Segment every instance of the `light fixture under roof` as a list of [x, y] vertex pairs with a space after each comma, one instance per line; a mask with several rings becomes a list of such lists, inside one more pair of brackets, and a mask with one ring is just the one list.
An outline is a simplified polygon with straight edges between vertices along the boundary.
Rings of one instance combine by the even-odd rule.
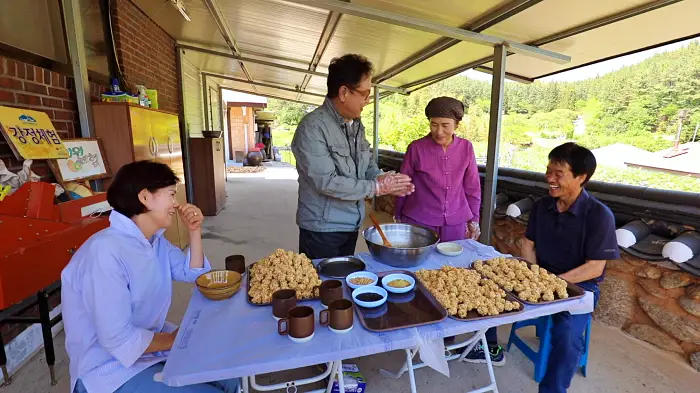
[[187, 13], [184, 5], [183, 0], [170, 0], [171, 4], [178, 9], [178, 10], [184, 18], [186, 20], [189, 22], [191, 19]]

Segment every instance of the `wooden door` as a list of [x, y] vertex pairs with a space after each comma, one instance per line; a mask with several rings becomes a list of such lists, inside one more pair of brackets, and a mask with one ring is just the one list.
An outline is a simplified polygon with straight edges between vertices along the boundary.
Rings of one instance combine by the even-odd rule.
[[[129, 107], [129, 112], [131, 124], [133, 143], [135, 161], [148, 160], [154, 160], [156, 157], [156, 152], [157, 146], [153, 137], [151, 111], [135, 107]], [[108, 151], [110, 146], [105, 146]]]

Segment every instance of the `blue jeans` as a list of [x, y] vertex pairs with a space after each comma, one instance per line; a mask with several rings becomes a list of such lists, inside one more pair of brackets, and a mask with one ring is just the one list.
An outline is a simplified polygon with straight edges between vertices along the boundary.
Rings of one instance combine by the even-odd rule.
[[[539, 393], [565, 393], [569, 387], [578, 365], [579, 359], [585, 347], [584, 333], [591, 314], [572, 315], [568, 311], [552, 315], [551, 343], [552, 344], [545, 375], [539, 386]], [[577, 284], [585, 289], [594, 293], [594, 305], [598, 302], [600, 291], [596, 283], [587, 282]]]
[[[240, 379], [232, 379], [204, 384], [199, 384], [180, 387], [171, 387], [163, 383], [154, 381], [153, 378], [156, 373], [162, 372], [164, 365], [163, 363], [158, 363], [143, 371], [136, 375], [114, 392], [117, 393], [237, 393], [237, 389], [240, 383]], [[79, 379], [73, 393], [88, 393]]]

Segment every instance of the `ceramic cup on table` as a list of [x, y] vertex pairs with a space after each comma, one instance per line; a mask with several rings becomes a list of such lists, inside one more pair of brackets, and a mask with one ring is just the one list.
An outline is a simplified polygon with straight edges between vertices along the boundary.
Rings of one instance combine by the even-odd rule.
[[335, 300], [329, 303], [327, 310], [320, 310], [319, 321], [322, 326], [328, 326], [331, 331], [340, 334], [349, 332], [353, 327], [353, 320], [354, 314], [352, 301], [345, 299], [338, 299], [340, 300]]
[[303, 343], [312, 339], [314, 335], [315, 322], [314, 311], [311, 307], [305, 306], [297, 306], [289, 310], [288, 317], [283, 318], [278, 321], [278, 333], [281, 335], [286, 335], [293, 341], [297, 343]]
[[342, 281], [336, 280], [325, 280], [320, 286], [320, 297], [322, 305], [326, 308], [333, 301], [343, 299], [343, 288]]
[[242, 255], [232, 255], [225, 258], [225, 266], [227, 270], [235, 271], [239, 273], [243, 276], [245, 274], [246, 270], [245, 257]]
[[297, 305], [296, 291], [292, 289], [282, 289], [274, 292], [272, 298], [272, 308], [273, 316], [277, 321], [288, 316], [288, 312]]

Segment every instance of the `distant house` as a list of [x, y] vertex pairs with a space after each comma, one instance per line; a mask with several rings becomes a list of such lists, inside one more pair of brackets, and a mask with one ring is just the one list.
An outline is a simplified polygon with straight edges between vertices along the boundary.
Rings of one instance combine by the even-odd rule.
[[655, 154], [628, 144], [617, 143], [592, 150], [598, 166], [621, 168], [627, 167], [627, 162], [633, 161], [636, 162], [644, 162]]
[[700, 178], [700, 141], [693, 143], [688, 143], [680, 146], [679, 149], [688, 149], [686, 153], [684, 154], [669, 158], [663, 157], [668, 154], [672, 149], [669, 149], [655, 153], [651, 153], [650, 157], [642, 159], [636, 159], [626, 162], [628, 166], [653, 170], [682, 175], [688, 175]]

